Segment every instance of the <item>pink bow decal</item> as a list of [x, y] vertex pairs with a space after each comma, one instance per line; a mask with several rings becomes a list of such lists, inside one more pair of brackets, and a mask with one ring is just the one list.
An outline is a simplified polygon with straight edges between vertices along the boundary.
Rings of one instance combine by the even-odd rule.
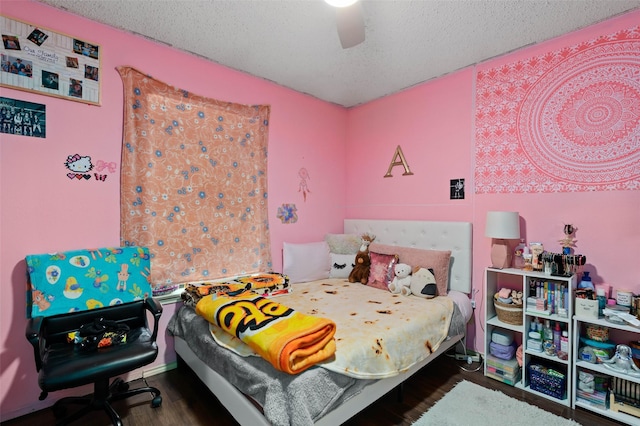
[[81, 159], [81, 156], [78, 154], [76, 154], [72, 156], [70, 154], [67, 158], [67, 163], [72, 163]]
[[96, 170], [100, 172], [105, 169], [111, 173], [115, 173], [116, 171], [116, 163], [114, 162], [105, 162], [101, 160], [97, 160]]

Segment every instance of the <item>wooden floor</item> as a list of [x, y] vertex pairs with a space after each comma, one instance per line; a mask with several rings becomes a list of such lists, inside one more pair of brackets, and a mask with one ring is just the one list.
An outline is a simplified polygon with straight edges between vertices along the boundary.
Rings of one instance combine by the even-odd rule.
[[[489, 388], [499, 390], [508, 395], [540, 407], [557, 415], [573, 419], [585, 426], [594, 425], [605, 426], [619, 424], [582, 409], [574, 410], [533, 395], [483, 376], [481, 372], [467, 372], [459, 368], [467, 365], [443, 355], [405, 382], [403, 389], [403, 401], [398, 403], [398, 392], [391, 392], [344, 424], [350, 426], [391, 425], [410, 425], [447, 393], [455, 384], [462, 380], [467, 380]], [[211, 425], [222, 426], [238, 425], [203, 384], [187, 369], [176, 369], [147, 378], [148, 385], [158, 387], [162, 393], [163, 401], [161, 407], [154, 409], [150, 406], [150, 396], [139, 395], [113, 404], [122, 417], [124, 425], [133, 426], [188, 426]], [[51, 409], [47, 409], [19, 418], [4, 422], [1, 426], [45, 426], [54, 424], [54, 417]], [[72, 425], [102, 426], [110, 424], [108, 417], [103, 412], [95, 411]], [[130, 383], [132, 388], [142, 384], [141, 380]], [[514, 425], [517, 425], [517, 413], [514, 413]], [[55, 394], [50, 394], [48, 398], [55, 398]]]

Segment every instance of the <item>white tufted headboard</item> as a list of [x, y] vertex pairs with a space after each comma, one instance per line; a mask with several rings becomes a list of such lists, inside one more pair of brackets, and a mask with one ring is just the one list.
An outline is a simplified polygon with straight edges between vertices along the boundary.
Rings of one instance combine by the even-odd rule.
[[451, 250], [450, 280], [449, 289], [467, 293], [471, 293], [472, 259], [472, 224], [468, 222], [453, 222], [394, 220], [344, 219], [344, 233], [357, 234], [370, 233], [376, 236], [375, 243], [416, 248], [438, 250]]

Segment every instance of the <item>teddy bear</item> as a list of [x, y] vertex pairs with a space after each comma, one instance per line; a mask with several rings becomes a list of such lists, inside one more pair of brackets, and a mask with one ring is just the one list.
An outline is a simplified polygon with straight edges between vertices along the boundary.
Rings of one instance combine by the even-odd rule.
[[394, 277], [388, 287], [391, 293], [397, 294], [401, 294], [405, 296], [411, 295], [411, 287], [410, 289], [411, 281], [411, 266], [403, 263], [399, 263], [395, 265], [394, 272]]
[[432, 269], [417, 266], [419, 267], [414, 268], [413, 274], [411, 277], [411, 281], [410, 286], [412, 294], [416, 295], [416, 296], [430, 299], [437, 296], [437, 288], [435, 276]]
[[355, 258], [355, 265], [349, 275], [348, 280], [351, 283], [359, 282], [363, 284], [367, 284], [369, 276], [371, 263], [369, 253], [364, 251], [358, 251]]

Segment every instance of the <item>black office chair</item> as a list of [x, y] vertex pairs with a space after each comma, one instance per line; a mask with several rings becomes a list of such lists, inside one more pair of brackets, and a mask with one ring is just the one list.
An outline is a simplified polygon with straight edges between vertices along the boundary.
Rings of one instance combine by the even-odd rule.
[[[73, 259], [74, 253], [69, 252], [60, 256], [61, 260], [52, 267], [51, 255], [41, 255], [27, 256], [33, 299], [38, 298], [38, 307], [34, 306], [26, 328], [26, 337], [33, 347], [42, 401], [51, 392], [93, 383], [95, 388], [93, 394], [81, 397], [66, 397], [57, 401], [53, 407], [56, 418], [64, 417], [56, 424], [66, 424], [78, 419], [93, 410], [105, 410], [114, 425], [122, 426], [121, 418], [111, 406], [111, 402], [149, 391], [153, 396], [151, 406], [155, 408], [161, 405], [162, 398], [158, 389], [148, 386], [132, 389], [120, 377], [109, 384], [110, 378], [132, 371], [154, 361], [159, 353], [156, 340], [162, 308], [151, 296], [151, 288], [145, 283], [149, 270], [144, 261], [141, 269], [144, 280], [136, 275], [137, 269], [121, 260], [123, 254], [131, 254], [126, 250], [119, 250], [116, 265], [121, 270], [117, 274], [101, 269], [102, 255], [92, 262], [97, 265], [90, 271], [82, 258], [82, 272], [69, 271], [69, 259]], [[52, 288], [59, 284], [67, 295], [65, 303], [81, 298], [69, 292], [79, 292], [85, 294], [86, 300], [80, 303], [96, 308], [52, 315], [44, 315], [56, 311], [53, 306], [56, 297], [43, 292], [47, 285]], [[94, 297], [98, 294], [109, 294], [116, 286], [106, 284], [108, 280], [97, 281], [95, 277], [114, 277], [118, 275], [118, 298], [109, 297], [106, 307]], [[120, 330], [121, 334], [126, 336], [126, 341], [109, 345], [109, 339], [103, 340], [99, 330], [107, 324], [107, 330]], [[68, 404], [84, 405], [79, 411], [65, 417]], [[85, 273], [91, 276], [91, 282], [78, 282], [77, 277], [83, 277]], [[153, 316], [153, 332], [148, 328], [147, 312]], [[66, 277], [67, 285], [50, 281]], [[136, 278], [137, 282], [131, 284], [131, 278]], [[57, 294], [58, 300], [65, 297]], [[128, 295], [133, 301], [126, 300]], [[87, 333], [87, 329], [96, 333]]]

